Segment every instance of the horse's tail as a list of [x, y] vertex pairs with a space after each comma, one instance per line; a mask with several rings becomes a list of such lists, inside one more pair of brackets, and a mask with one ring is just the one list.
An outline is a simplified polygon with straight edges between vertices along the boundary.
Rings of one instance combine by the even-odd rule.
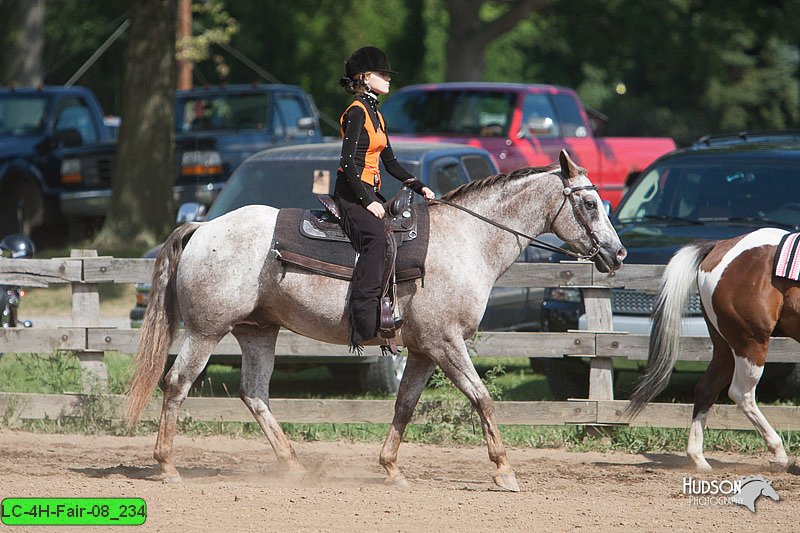
[[131, 381], [128, 397], [126, 421], [129, 427], [134, 426], [138, 422], [145, 407], [163, 374], [169, 350], [179, 323], [179, 316], [175, 286], [175, 276], [179, 260], [186, 243], [201, 223], [188, 223], [180, 226], [169, 236], [159, 252], [155, 262], [148, 304], [144, 315], [134, 374]]
[[683, 311], [692, 293], [696, 288], [697, 274], [700, 264], [716, 243], [712, 242], [692, 243], [680, 249], [669, 262], [662, 277], [659, 293], [654, 311], [649, 341], [648, 366], [632, 395], [624, 413], [632, 418], [638, 415], [645, 405], [658, 395], [667, 385], [680, 349], [681, 322]]

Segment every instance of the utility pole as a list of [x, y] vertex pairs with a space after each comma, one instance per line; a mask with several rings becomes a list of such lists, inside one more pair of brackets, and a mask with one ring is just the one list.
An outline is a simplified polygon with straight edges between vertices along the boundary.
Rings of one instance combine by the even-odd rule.
[[[177, 36], [178, 40], [184, 37], [190, 37], [192, 34], [192, 0], [179, 0], [178, 11], [178, 31]], [[193, 66], [192, 61], [180, 60], [177, 63], [178, 68], [177, 79], [177, 90], [188, 90], [192, 88], [193, 84], [193, 78], [192, 74]]]

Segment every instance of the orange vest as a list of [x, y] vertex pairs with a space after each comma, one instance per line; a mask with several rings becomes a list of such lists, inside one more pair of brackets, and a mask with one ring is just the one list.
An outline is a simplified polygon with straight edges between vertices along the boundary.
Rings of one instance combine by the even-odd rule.
[[[381, 129], [376, 129], [370, 117], [370, 115], [366, 107], [362, 102], [356, 100], [345, 110], [340, 119], [340, 123], [344, 122], [344, 117], [349, 109], [355, 105], [361, 107], [366, 117], [364, 127], [369, 136], [369, 145], [365, 157], [365, 165], [361, 175], [361, 180], [371, 186], [375, 186], [380, 190], [381, 183], [379, 165], [379, 157], [384, 148], [387, 146], [387, 137], [385, 131], [385, 124], [382, 115], [377, 111], [377, 115], [381, 125]], [[342, 137], [344, 137], [344, 130], [342, 130]]]

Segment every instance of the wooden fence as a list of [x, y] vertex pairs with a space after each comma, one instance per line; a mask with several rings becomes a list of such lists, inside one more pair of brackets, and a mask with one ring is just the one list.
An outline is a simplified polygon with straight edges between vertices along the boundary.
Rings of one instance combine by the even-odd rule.
[[[590, 384], [588, 398], [565, 401], [509, 401], [495, 402], [499, 423], [533, 425], [627, 425], [621, 414], [627, 402], [613, 399], [613, 359], [619, 357], [646, 361], [648, 336], [612, 331], [610, 288], [651, 289], [657, 287], [664, 267], [660, 265], [627, 265], [615, 273], [601, 274], [588, 262], [565, 262], [558, 264], [515, 264], [498, 280], [497, 287], [569, 287], [583, 290], [589, 330], [552, 333], [481, 332], [469, 342], [474, 355], [483, 357], [590, 358]], [[102, 355], [108, 351], [135, 353], [140, 330], [101, 326], [98, 284], [149, 282], [154, 260], [98, 257], [95, 251], [74, 250], [69, 258], [13, 260], [0, 258], [0, 284], [42, 287], [66, 282], [72, 286], [72, 323], [59, 328], [0, 329], [0, 353], [26, 353], [75, 352], [88, 382], [102, 383], [107, 377]], [[270, 399], [270, 405], [279, 420], [290, 422], [391, 422], [393, 400], [328, 400]], [[85, 394], [55, 395], [0, 393], [0, 413], [12, 413], [15, 418], [34, 419], [79, 416], [89, 397]], [[185, 401], [183, 413], [199, 420], [230, 421], [252, 421], [250, 414], [238, 398], [190, 398]], [[329, 345], [281, 330], [277, 348], [278, 356], [351, 356], [346, 346]], [[691, 418], [692, 405], [652, 403], [630, 424], [638, 426], [687, 427]], [[717, 405], [709, 412], [708, 427], [725, 429], [751, 429], [751, 425], [735, 405]], [[778, 431], [800, 429], [800, 407], [764, 406], [763, 412]], [[709, 361], [711, 352], [710, 338], [685, 336], [679, 360]], [[795, 341], [778, 337], [771, 342], [770, 362], [800, 362]], [[240, 354], [238, 343], [229, 334], [213, 353], [223, 355]], [[161, 406], [153, 399], [144, 416], [156, 419]], [[112, 396], [113, 416], [119, 416], [124, 398]], [[379, 355], [379, 348], [367, 348], [366, 355]], [[170, 350], [176, 353], [181, 341], [180, 335]]]

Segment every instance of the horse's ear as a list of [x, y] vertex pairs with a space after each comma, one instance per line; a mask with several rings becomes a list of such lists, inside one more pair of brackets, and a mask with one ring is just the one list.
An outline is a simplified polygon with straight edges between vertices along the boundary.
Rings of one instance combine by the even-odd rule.
[[560, 153], [559, 158], [562, 174], [565, 178], [570, 179], [578, 175], [580, 172], [576, 164], [572, 160], [569, 156], [565, 149], [562, 149]]

